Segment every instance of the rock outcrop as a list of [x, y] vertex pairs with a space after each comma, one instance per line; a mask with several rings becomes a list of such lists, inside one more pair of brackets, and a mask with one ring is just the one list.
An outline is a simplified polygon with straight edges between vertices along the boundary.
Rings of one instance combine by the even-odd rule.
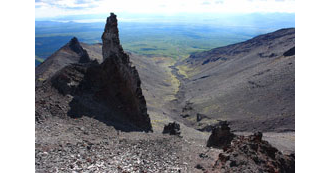
[[263, 133], [257, 132], [250, 136], [246, 136], [234, 135], [231, 131], [226, 121], [220, 126], [222, 127], [217, 127], [212, 130], [212, 133], [207, 143], [207, 147], [212, 147], [222, 149], [211, 171], [212, 172], [224, 172], [222, 173], [231, 172], [273, 172], [290, 173], [295, 172], [295, 158], [294, 154], [286, 155], [283, 154], [274, 147], [270, 145], [267, 141], [262, 140]]
[[134, 66], [132, 68], [128, 55], [124, 53], [119, 41], [119, 39], [116, 16], [112, 12], [105, 26], [105, 31], [102, 37], [103, 43], [102, 51], [104, 61], [100, 64], [96, 61], [88, 61], [88, 54], [82, 49], [78, 45], [77, 39], [73, 39], [69, 42], [73, 51], [82, 52], [81, 57], [78, 63], [74, 63], [66, 66], [57, 72], [50, 78], [42, 82], [42, 85], [36, 87], [36, 117], [37, 121], [41, 121], [50, 116], [70, 117], [77, 118], [84, 116], [92, 117], [123, 131], [152, 131], [149, 115], [147, 113], [146, 102], [141, 89], [141, 81], [138, 73]]
[[76, 37], [73, 37], [68, 44], [68, 45], [71, 49], [72, 50], [80, 56], [79, 61], [79, 63], [87, 63], [91, 61], [91, 60], [86, 50], [84, 49], [83, 49], [78, 40]]
[[126, 63], [128, 63], [129, 59], [127, 58], [127, 54], [124, 53], [123, 50], [122, 46], [120, 44], [118, 27], [117, 26], [117, 19], [115, 14], [113, 13], [111, 13], [107, 20], [105, 27], [104, 32], [102, 36], [103, 45], [102, 49], [103, 59], [104, 60], [110, 57], [117, 56], [121, 56], [126, 55], [124, 59], [122, 56], [121, 60]]
[[220, 128], [219, 126], [214, 128], [213, 129], [211, 134], [207, 142], [207, 147], [221, 148], [219, 149], [221, 149], [226, 147], [230, 145], [231, 142], [235, 136], [234, 134], [230, 132], [230, 129], [227, 122], [225, 121], [221, 124]]
[[87, 52], [81, 45], [77, 38], [73, 37], [69, 42], [49, 57], [41, 64], [35, 69], [36, 75], [36, 80], [39, 81], [43, 81], [54, 75], [56, 72], [64, 67], [73, 63], [87, 63], [91, 61], [92, 61]]
[[172, 123], [168, 123], [170, 124], [165, 125], [162, 133], [165, 134], [175, 135], [179, 136], [181, 134], [180, 129], [180, 125], [178, 123], [174, 122]]
[[262, 135], [260, 132], [254, 134], [250, 136], [238, 136], [234, 138], [229, 146], [225, 149], [223, 153], [220, 153], [218, 159], [214, 165], [214, 170], [218, 170], [220, 172], [272, 172], [291, 173], [295, 172], [295, 158], [294, 154], [285, 155], [272, 146], [266, 141], [262, 140]]
[[283, 56], [291, 56], [295, 55], [295, 47], [294, 47], [290, 49], [284, 53], [283, 52]]

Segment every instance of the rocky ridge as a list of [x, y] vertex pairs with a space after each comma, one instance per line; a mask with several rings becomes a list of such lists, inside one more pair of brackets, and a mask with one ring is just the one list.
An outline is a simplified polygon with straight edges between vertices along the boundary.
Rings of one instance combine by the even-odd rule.
[[[84, 49], [82, 49], [77, 39], [73, 38], [70, 42], [68, 47], [75, 52], [80, 52], [78, 63], [75, 62], [64, 67], [46, 80], [37, 85], [36, 90], [36, 120], [39, 122], [51, 116], [67, 117], [78, 118], [84, 116], [93, 117], [110, 125], [112, 125], [119, 129], [129, 131], [133, 130], [144, 131], [152, 131], [149, 115], [147, 113], [146, 102], [141, 89], [141, 81], [138, 73], [135, 67], [131, 66], [128, 55], [124, 53], [118, 40], [109, 44], [107, 35], [113, 36], [119, 38], [118, 34], [117, 23], [109, 24], [109, 22], [116, 21], [116, 16], [112, 13], [107, 22], [103, 39], [104, 43], [102, 49], [104, 52], [104, 61], [100, 64], [96, 61], [88, 61], [88, 55]], [[47, 63], [53, 59], [47, 59], [44, 63]], [[36, 71], [39, 71], [38, 66]]]
[[73, 63], [85, 63], [89, 62], [94, 59], [89, 57], [89, 55], [86, 50], [82, 47], [80, 43], [76, 37], [73, 37], [69, 42], [49, 57], [35, 69], [36, 79], [37, 83], [39, 81], [43, 81], [54, 75], [59, 69], [61, 69], [66, 66]]

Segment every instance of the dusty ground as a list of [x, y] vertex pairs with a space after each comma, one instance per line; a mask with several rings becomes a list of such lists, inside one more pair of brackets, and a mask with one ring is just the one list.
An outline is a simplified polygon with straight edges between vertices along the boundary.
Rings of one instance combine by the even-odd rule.
[[[41, 124], [36, 124], [35, 159], [36, 172], [204, 172], [197, 165], [201, 166], [205, 170], [211, 170], [222, 150], [205, 147], [209, 134], [203, 133], [191, 128], [185, 126], [181, 123], [181, 137], [166, 135], [157, 130], [153, 133], [135, 132], [129, 132], [129, 133], [117, 131], [112, 127], [89, 117], [85, 117], [78, 119], [62, 119], [54, 117]], [[294, 138], [294, 134], [280, 134], [278, 133], [268, 134], [263, 135], [271, 144], [283, 151], [290, 147], [294, 150], [294, 141], [290, 140], [290, 136]], [[248, 133], [238, 133], [242, 135], [248, 135]]]
[[[200, 170], [195, 169], [196, 164], [202, 164], [206, 167], [211, 167], [219, 152], [215, 149], [206, 148], [203, 144], [203, 140], [194, 140], [191, 138], [184, 138], [175, 136], [165, 135], [158, 132], [153, 133], [135, 132], [128, 133], [117, 131], [115, 129], [89, 117], [85, 117], [78, 119], [68, 119], [66, 120], [54, 117], [41, 124], [36, 124], [36, 141], [35, 146], [36, 168], [36, 172], [133, 172], [197, 172]], [[207, 156], [207, 158], [200, 157], [201, 154]], [[187, 131], [183, 130], [183, 136]]]

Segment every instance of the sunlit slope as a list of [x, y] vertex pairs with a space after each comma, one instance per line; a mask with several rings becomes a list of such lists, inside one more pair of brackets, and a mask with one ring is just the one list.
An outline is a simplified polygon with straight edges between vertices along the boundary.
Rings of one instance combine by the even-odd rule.
[[[194, 54], [182, 62], [177, 64], [180, 73], [186, 77], [184, 85], [184, 101], [189, 103], [194, 110], [189, 112], [191, 115], [185, 119], [198, 128], [202, 128], [209, 124], [214, 124], [221, 120], [229, 120], [234, 129], [242, 131], [246, 130], [251, 131], [255, 130], [276, 131], [294, 130], [295, 102], [295, 60], [294, 49], [288, 54], [282, 55], [295, 46], [295, 28], [292, 29], [284, 29], [264, 35], [259, 36], [244, 42], [199, 53]], [[207, 116], [200, 122], [195, 121], [197, 112]]]

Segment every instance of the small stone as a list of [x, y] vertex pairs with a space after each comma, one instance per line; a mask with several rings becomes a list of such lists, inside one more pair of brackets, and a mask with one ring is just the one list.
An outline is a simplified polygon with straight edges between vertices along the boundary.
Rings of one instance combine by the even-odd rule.
[[196, 118], [197, 123], [198, 122], [205, 118], [207, 118], [207, 116], [203, 114], [197, 113]]
[[229, 167], [233, 167], [237, 166], [237, 165], [236, 161], [232, 160], [231, 160], [229, 165], [231, 166]]
[[209, 156], [205, 155], [207, 154], [201, 153], [199, 155], [200, 158], [207, 158]]
[[203, 167], [199, 164], [198, 164], [194, 167], [197, 169], [203, 169]]
[[262, 139], [262, 135], [263, 136], [262, 132], [259, 132], [259, 131], [253, 134], [253, 136], [255, 141], [259, 141], [259, 143]]

